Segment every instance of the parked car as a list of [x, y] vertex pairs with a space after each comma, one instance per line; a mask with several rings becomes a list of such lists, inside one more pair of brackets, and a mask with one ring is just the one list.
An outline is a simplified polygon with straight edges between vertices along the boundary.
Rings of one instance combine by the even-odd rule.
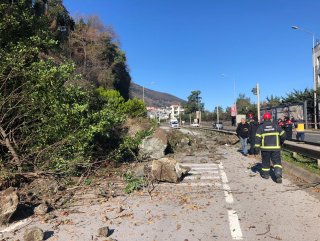
[[213, 125], [214, 130], [215, 129], [222, 130], [223, 128], [223, 123], [221, 122], [214, 122]]
[[199, 124], [197, 123], [192, 123], [191, 126], [194, 127], [199, 127]]
[[171, 121], [170, 123], [170, 127], [173, 128], [180, 128], [178, 121]]

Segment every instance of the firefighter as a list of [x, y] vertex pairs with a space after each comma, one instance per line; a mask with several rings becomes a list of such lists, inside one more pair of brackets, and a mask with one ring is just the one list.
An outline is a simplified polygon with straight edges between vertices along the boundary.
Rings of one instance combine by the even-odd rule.
[[264, 122], [259, 126], [256, 134], [256, 138], [255, 147], [260, 148], [261, 152], [262, 160], [262, 170], [261, 174], [262, 178], [268, 179], [270, 176], [270, 159], [272, 160], [274, 169], [275, 178], [277, 183], [282, 183], [282, 176], [281, 153], [281, 146], [285, 139], [285, 131], [280, 128], [276, 123], [271, 123], [271, 114], [267, 112], [263, 116]]
[[293, 124], [289, 117], [285, 117], [284, 120], [284, 128], [286, 136], [287, 141], [288, 140], [291, 140], [292, 138], [293, 128]]

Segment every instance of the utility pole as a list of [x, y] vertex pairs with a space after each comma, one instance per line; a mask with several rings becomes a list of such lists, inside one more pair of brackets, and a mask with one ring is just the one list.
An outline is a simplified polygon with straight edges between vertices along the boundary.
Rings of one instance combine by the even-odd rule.
[[219, 130], [220, 125], [219, 124], [219, 106], [215, 107], [217, 108], [217, 127]]
[[260, 124], [260, 88], [258, 82], [255, 88], [254, 86], [253, 90], [252, 88], [252, 93], [257, 96], [257, 109], [258, 121]]
[[143, 102], [145, 102], [144, 87], [145, 86], [142, 86], [143, 90]]
[[258, 121], [260, 124], [260, 88], [258, 82], [257, 84], [257, 88], [256, 86], [257, 90], [257, 107]]

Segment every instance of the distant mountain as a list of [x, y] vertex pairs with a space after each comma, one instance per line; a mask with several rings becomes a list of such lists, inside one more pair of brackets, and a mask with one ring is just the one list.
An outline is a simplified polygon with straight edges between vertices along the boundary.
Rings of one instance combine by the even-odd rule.
[[[186, 101], [170, 94], [156, 91], [146, 88], [144, 88], [144, 93], [145, 99], [144, 97], [147, 106], [162, 107], [164, 107], [176, 104], [182, 104], [186, 102]], [[130, 96], [132, 97], [136, 97], [142, 99], [143, 95], [143, 87], [139, 85], [132, 82], [131, 81], [130, 92]]]

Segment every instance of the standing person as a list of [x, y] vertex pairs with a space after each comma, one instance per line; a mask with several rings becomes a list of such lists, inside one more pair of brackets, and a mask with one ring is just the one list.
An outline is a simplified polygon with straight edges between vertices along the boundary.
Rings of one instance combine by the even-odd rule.
[[249, 129], [250, 127], [248, 123], [247, 123], [245, 118], [242, 118], [241, 121], [242, 122], [238, 124], [236, 131], [237, 135], [240, 139], [242, 152], [246, 157], [248, 153], [247, 148], [247, 144], [249, 136]]
[[296, 135], [296, 140], [301, 141], [299, 140], [304, 141], [305, 137], [305, 134], [304, 121], [300, 119], [296, 122], [296, 129], [295, 127]]
[[281, 146], [285, 139], [285, 131], [280, 128], [276, 123], [271, 123], [271, 114], [267, 112], [263, 115], [264, 123], [259, 126], [257, 130], [256, 137], [256, 142], [255, 147], [260, 148], [261, 152], [262, 160], [262, 172], [261, 174], [262, 178], [268, 179], [270, 175], [270, 159], [274, 165], [274, 172], [277, 183], [282, 183], [282, 175], [281, 152]]
[[257, 130], [259, 126], [259, 125], [258, 121], [256, 117], [252, 117], [249, 121], [250, 128], [249, 129], [249, 137], [250, 149], [249, 153], [250, 157], [254, 157], [259, 154], [259, 152], [257, 148], [255, 148], [255, 138]]
[[284, 120], [284, 128], [286, 135], [286, 140], [291, 140], [292, 138], [293, 123], [292, 122], [289, 117], [285, 117]]

